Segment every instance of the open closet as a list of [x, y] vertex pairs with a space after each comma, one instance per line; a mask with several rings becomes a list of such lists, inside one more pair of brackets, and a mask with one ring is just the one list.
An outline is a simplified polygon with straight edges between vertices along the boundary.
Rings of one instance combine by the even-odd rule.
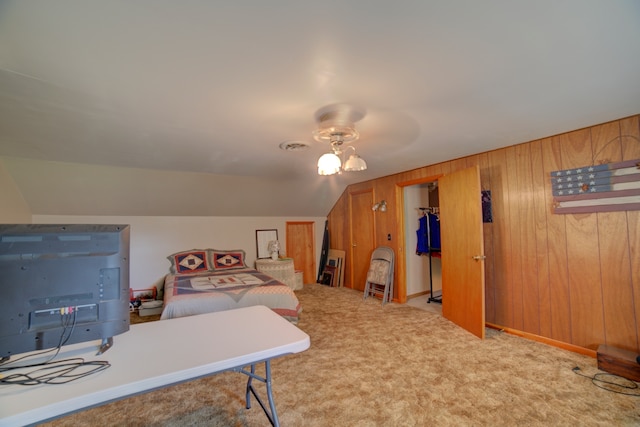
[[440, 303], [442, 295], [442, 284], [439, 229], [439, 204], [438, 185], [436, 181], [407, 186], [403, 188], [405, 237], [406, 286], [406, 294], [408, 299], [423, 295], [428, 295], [428, 302]]
[[430, 207], [422, 207], [418, 208], [420, 214], [419, 221], [419, 227], [416, 232], [417, 236], [417, 242], [416, 255], [421, 256], [427, 256], [429, 260], [429, 296], [427, 302], [442, 303], [441, 285], [438, 291], [434, 290], [433, 275], [434, 265], [434, 259], [441, 260], [440, 222], [439, 206], [432, 206]]

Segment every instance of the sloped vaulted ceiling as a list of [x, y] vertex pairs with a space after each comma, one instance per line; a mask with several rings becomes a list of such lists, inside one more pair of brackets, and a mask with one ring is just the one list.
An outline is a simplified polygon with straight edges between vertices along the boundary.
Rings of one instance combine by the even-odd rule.
[[[454, 0], [384, 2], [363, 0], [310, 2], [288, 0], [223, 2], [156, 0], [125, 1], [21, 0], [0, 2], [0, 156], [34, 214], [324, 216], [348, 184], [640, 113], [640, 2], [633, 0], [582, 0], [525, 2]], [[370, 169], [328, 177], [316, 176], [316, 160], [329, 147], [312, 139], [315, 111], [335, 102], [360, 106], [367, 114], [355, 124], [362, 137], [353, 144]], [[288, 152], [277, 148], [282, 141], [303, 141], [311, 146], [307, 150]]]

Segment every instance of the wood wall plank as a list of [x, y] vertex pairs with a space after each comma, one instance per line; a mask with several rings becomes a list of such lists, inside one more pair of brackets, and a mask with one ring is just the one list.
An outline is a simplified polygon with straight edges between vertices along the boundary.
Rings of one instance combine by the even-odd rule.
[[[629, 256], [632, 263], [630, 272], [632, 284], [632, 291], [634, 306], [634, 313], [633, 318], [627, 321], [635, 323], [635, 336], [636, 348], [634, 349], [632, 345], [633, 341], [626, 345], [621, 345], [621, 347], [633, 351], [639, 352], [640, 346], [640, 261], [640, 223], [640, 211], [626, 211], [628, 230]], [[636, 116], [620, 120], [620, 132], [622, 136], [622, 146], [623, 160], [640, 159], [640, 116]]]
[[536, 231], [533, 190], [533, 185], [531, 155], [531, 144], [521, 144], [516, 146], [516, 158], [518, 185], [517, 196], [517, 207], [519, 219], [520, 247], [520, 267], [522, 274], [522, 297], [519, 302], [521, 308], [514, 304], [514, 311], [522, 310], [522, 330], [530, 333], [539, 334], [539, 307], [540, 301], [537, 277], [538, 271], [536, 260]]
[[606, 333], [605, 340], [601, 343], [617, 347], [631, 349], [637, 348], [637, 337], [633, 298], [633, 289], [627, 225], [627, 216], [625, 212], [610, 212], [598, 214], [598, 233], [600, 253], [602, 301], [604, 320], [606, 327]]
[[449, 162], [450, 164], [450, 170], [446, 173], [449, 173], [462, 170], [466, 168], [467, 160], [466, 158], [458, 158], [460, 159], [456, 159]]
[[593, 150], [591, 162], [585, 165], [605, 164], [622, 161], [622, 144], [620, 136], [620, 126], [619, 122], [612, 122], [601, 125], [590, 127], [591, 139]]
[[[634, 318], [633, 303], [633, 289], [631, 273], [627, 221], [627, 216], [625, 212], [604, 212], [596, 214], [598, 225], [598, 244], [600, 251], [601, 288], [603, 303], [603, 314], [607, 332], [603, 344], [627, 348], [637, 348], [636, 324], [629, 320]], [[618, 162], [622, 161], [622, 141], [620, 137], [620, 127], [618, 122], [612, 122], [591, 128], [592, 143], [594, 148], [594, 164]], [[617, 266], [611, 270], [611, 266]]]
[[547, 216], [551, 209], [548, 195], [545, 189], [548, 183], [548, 179], [544, 169], [542, 146], [551, 144], [550, 139], [532, 141], [530, 149], [532, 172], [532, 193], [535, 229], [535, 261], [537, 272], [536, 278], [538, 293], [538, 333], [543, 336], [551, 337], [551, 314], [550, 273]]
[[626, 119], [620, 120], [620, 129], [622, 145], [623, 160], [640, 159], [640, 116], [635, 116]]
[[489, 286], [493, 295], [495, 314], [493, 318], [486, 316], [488, 322], [504, 325], [512, 323], [512, 307], [509, 295], [509, 287], [511, 271], [510, 258], [511, 243], [508, 231], [508, 192], [506, 170], [506, 149], [488, 152], [489, 162], [489, 170], [492, 189], [492, 200], [494, 221], [492, 227], [492, 245], [494, 249], [494, 283], [485, 283], [485, 288]]
[[531, 158], [531, 144], [516, 145], [516, 161], [518, 176], [518, 214], [520, 225], [520, 266], [522, 270], [522, 330], [537, 335], [540, 331], [540, 297], [538, 287], [538, 266], [536, 262], [536, 229], [533, 190], [533, 182]]
[[[482, 188], [492, 191], [493, 223], [483, 224], [485, 248], [485, 309], [487, 322], [592, 350], [602, 343], [640, 352], [640, 211], [612, 212], [572, 215], [554, 214], [549, 172], [558, 170], [597, 163], [640, 158], [640, 115], [632, 117], [514, 146], [427, 166], [398, 174], [349, 186], [345, 192], [373, 190], [376, 200], [383, 198], [390, 204], [386, 215], [376, 215], [375, 244], [388, 243], [387, 235], [392, 234], [391, 246], [401, 252], [402, 207], [398, 205], [398, 184], [449, 173], [477, 164], [480, 168]], [[347, 244], [344, 237], [349, 229], [345, 197], [341, 197], [329, 215], [332, 247]]]
[[[605, 343], [604, 320], [602, 310], [601, 271], [599, 260], [599, 253], [597, 223], [597, 214], [572, 214], [566, 215], [569, 283], [571, 306], [572, 342], [587, 348], [596, 350], [599, 344]], [[593, 156], [591, 141], [590, 129], [583, 129], [562, 135], [562, 169], [576, 168], [592, 164]]]
[[627, 212], [627, 221], [629, 232], [629, 252], [632, 263], [631, 268], [633, 304], [634, 304], [634, 314], [633, 318], [627, 321], [635, 323], [635, 336], [636, 348], [633, 347], [633, 340], [628, 344], [621, 345], [623, 348], [640, 353], [640, 262], [637, 261], [640, 260], [640, 211], [634, 211], [632, 212]]
[[518, 161], [517, 146], [506, 147], [506, 155], [507, 191], [508, 195], [506, 220], [508, 225], [507, 232], [510, 237], [511, 246], [508, 249], [508, 254], [507, 263], [509, 266], [507, 283], [504, 292], [510, 306], [510, 313], [511, 323], [515, 329], [523, 330], [524, 326], [523, 299], [522, 242], [522, 236], [520, 231], [524, 225], [521, 220], [520, 213], [520, 204], [518, 176]]
[[[566, 221], [566, 215], [554, 215], [550, 209], [547, 209], [547, 231], [549, 259], [549, 269], [551, 338], [563, 342], [571, 343], [571, 302], [569, 284]], [[558, 136], [549, 139], [549, 144], [542, 146], [543, 164], [545, 175], [545, 192], [547, 200], [552, 200], [552, 194], [550, 178], [550, 172], [562, 169], [562, 159], [561, 148], [562, 138]]]

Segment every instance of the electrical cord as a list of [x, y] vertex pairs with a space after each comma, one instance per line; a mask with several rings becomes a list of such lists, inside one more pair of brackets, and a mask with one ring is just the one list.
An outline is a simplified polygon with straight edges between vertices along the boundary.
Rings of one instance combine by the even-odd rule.
[[[72, 317], [67, 314], [61, 314], [61, 325], [63, 329], [60, 336], [58, 344], [56, 347], [36, 353], [30, 353], [17, 359], [4, 361], [0, 362], [0, 372], [7, 371], [5, 370], [37, 366], [41, 366], [54, 359], [59, 353], [62, 346], [66, 344], [72, 335], [75, 328], [77, 318], [76, 316], [76, 312], [74, 309]], [[48, 361], [37, 364], [21, 365], [13, 367], [4, 367], [3, 365], [13, 364], [21, 360], [33, 358], [42, 355], [55, 351], [55, 353], [50, 357]], [[68, 334], [66, 332], [70, 325], [71, 329]]]
[[[77, 318], [75, 309], [72, 313], [61, 313], [62, 330], [57, 347], [37, 353], [31, 353], [17, 359], [0, 362], [0, 374], [18, 369], [37, 368], [25, 373], [15, 373], [0, 377], [0, 385], [27, 385], [50, 384], [64, 384], [104, 370], [111, 366], [107, 361], [86, 361], [82, 358], [72, 358], [53, 361], [60, 351], [62, 346], [66, 344], [71, 337], [75, 329]], [[51, 352], [56, 352], [44, 362], [36, 363], [15, 365], [16, 362], [47, 354]]]
[[[639, 388], [638, 383], [624, 378], [614, 374], [604, 373], [597, 373], [591, 376], [581, 373], [581, 368], [576, 366], [571, 370], [577, 375], [590, 379], [595, 386], [614, 393], [637, 397], [640, 397], [640, 391], [631, 392], [616, 390], [608, 387], [616, 387], [625, 390], [638, 390]], [[619, 382], [601, 379], [605, 377], [611, 377]]]
[[65, 359], [54, 362], [46, 362], [43, 367], [31, 371], [27, 373], [17, 373], [5, 376], [0, 378], [0, 384], [13, 385], [28, 385], [51, 384], [64, 384], [107, 369], [111, 365], [106, 361], [86, 361], [81, 358], [75, 358], [71, 359]]

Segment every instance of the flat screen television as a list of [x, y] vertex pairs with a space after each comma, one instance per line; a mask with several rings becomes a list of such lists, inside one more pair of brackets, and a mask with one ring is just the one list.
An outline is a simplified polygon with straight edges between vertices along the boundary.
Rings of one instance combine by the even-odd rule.
[[100, 340], [98, 354], [106, 351], [113, 343], [113, 336], [129, 331], [129, 249], [130, 227], [126, 225], [85, 225], [14, 224], [0, 226], [0, 321], [0, 357], [5, 360], [15, 355], [31, 351], [57, 348], [63, 345], [96, 340]]

